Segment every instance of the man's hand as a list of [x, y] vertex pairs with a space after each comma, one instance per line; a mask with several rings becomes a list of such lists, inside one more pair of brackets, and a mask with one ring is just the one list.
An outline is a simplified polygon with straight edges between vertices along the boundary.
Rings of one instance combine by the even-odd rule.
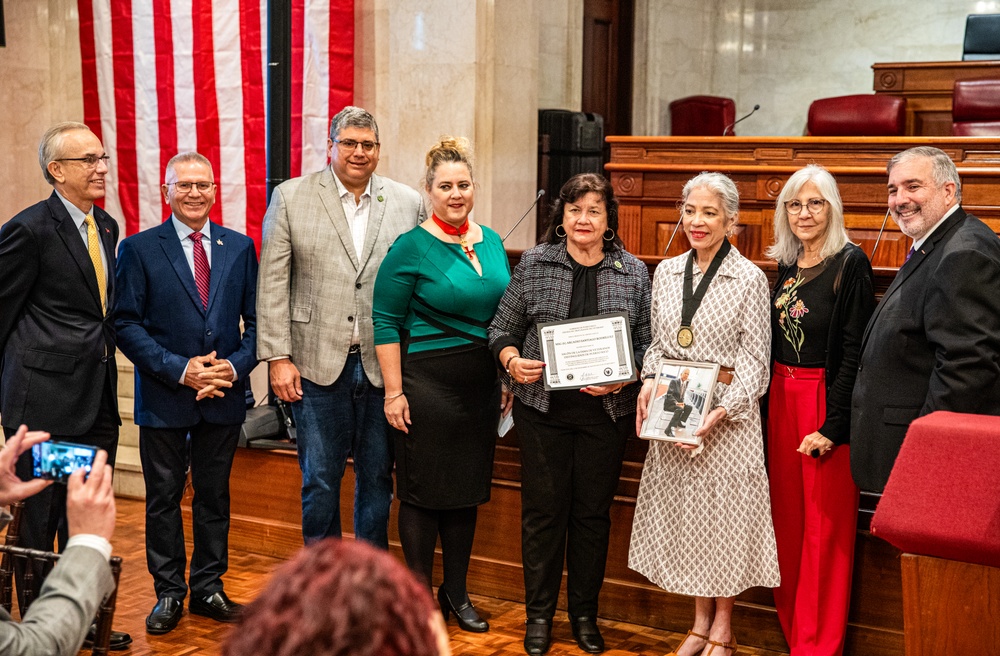
[[110, 541], [115, 528], [116, 510], [112, 481], [112, 468], [107, 463], [107, 451], [99, 450], [95, 457], [89, 476], [84, 480], [84, 469], [78, 469], [69, 477], [67, 485], [66, 511], [70, 537], [80, 534], [96, 534]]
[[270, 384], [276, 395], [285, 402], [289, 403], [301, 400], [302, 396], [301, 378], [298, 369], [288, 358], [279, 360], [272, 360], [268, 364]]
[[190, 358], [185, 374], [184, 384], [198, 391], [196, 398], [198, 400], [205, 398], [225, 396], [221, 389], [232, 387], [233, 371], [228, 362], [224, 360], [217, 360], [215, 350], [207, 355]]
[[21, 454], [30, 449], [34, 445], [49, 439], [50, 433], [39, 431], [29, 432], [27, 426], [21, 425], [15, 434], [7, 439], [6, 443], [0, 452], [0, 505], [5, 506], [15, 502], [23, 500], [39, 492], [53, 482], [42, 479], [34, 479], [30, 481], [21, 481], [15, 473], [15, 464]]

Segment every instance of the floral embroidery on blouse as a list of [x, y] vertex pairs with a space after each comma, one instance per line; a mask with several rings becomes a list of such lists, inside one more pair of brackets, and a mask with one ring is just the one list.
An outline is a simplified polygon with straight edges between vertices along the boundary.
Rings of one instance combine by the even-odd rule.
[[775, 301], [775, 308], [779, 310], [778, 322], [784, 336], [795, 352], [797, 361], [801, 361], [799, 355], [805, 336], [801, 326], [801, 318], [810, 311], [797, 296], [797, 291], [804, 281], [799, 272], [794, 278], [789, 278], [783, 283], [781, 292]]

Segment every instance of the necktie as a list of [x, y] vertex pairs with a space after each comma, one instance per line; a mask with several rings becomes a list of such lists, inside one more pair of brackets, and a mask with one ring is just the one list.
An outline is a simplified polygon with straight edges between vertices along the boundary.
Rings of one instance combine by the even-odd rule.
[[904, 263], [909, 261], [909, 259], [913, 256], [914, 252], [915, 252], [913, 247], [911, 246], [905, 258]]
[[193, 241], [194, 249], [194, 258], [195, 282], [203, 305], [203, 309], [207, 309], [209, 295], [210, 281], [210, 269], [206, 253], [203, 246], [202, 241], [203, 235], [199, 232], [194, 232], [188, 237]]
[[107, 308], [106, 304], [107, 282], [101, 255], [100, 245], [95, 221], [92, 215], [88, 214], [85, 217], [85, 222], [87, 229], [87, 238], [89, 255], [94, 267], [102, 307], [102, 311], [106, 312]]

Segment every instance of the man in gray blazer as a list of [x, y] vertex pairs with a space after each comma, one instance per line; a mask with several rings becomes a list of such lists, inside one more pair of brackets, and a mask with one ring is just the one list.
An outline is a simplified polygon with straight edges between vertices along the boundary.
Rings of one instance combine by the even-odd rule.
[[[114, 582], [108, 560], [111, 554], [110, 540], [115, 526], [115, 502], [112, 487], [112, 468], [107, 463], [107, 452], [100, 450], [95, 458], [90, 476], [85, 480], [81, 469], [70, 477], [67, 487], [66, 512], [70, 538], [57, 563], [42, 585], [40, 595], [32, 604], [20, 623], [13, 621], [8, 613], [0, 607], [0, 653], [9, 656], [33, 656], [39, 654], [66, 656], [77, 655], [100, 604], [114, 589]], [[15, 475], [15, 463], [19, 455], [30, 450], [32, 446], [49, 438], [48, 432], [29, 432], [23, 424], [7, 441], [0, 453], [0, 506], [25, 499], [43, 490], [51, 482], [37, 479], [22, 481]], [[0, 531], [10, 522], [10, 515], [0, 510]]]
[[425, 219], [422, 201], [416, 190], [373, 174], [379, 159], [378, 125], [366, 110], [349, 105], [332, 119], [328, 143], [329, 169], [281, 183], [274, 191], [264, 220], [257, 302], [258, 357], [269, 362], [269, 380], [276, 395], [292, 406], [302, 478], [303, 537], [307, 543], [341, 534], [340, 485], [348, 456], [353, 455], [356, 480], [354, 519], [355, 536], [386, 549], [388, 545], [387, 526], [392, 495], [392, 446], [384, 411], [384, 386], [373, 346], [372, 293], [378, 267], [395, 238]]

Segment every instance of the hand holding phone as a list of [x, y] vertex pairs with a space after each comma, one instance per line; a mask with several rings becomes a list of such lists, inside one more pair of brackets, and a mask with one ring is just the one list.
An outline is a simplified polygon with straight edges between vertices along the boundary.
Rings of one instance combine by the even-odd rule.
[[79, 469], [83, 469], [86, 475], [90, 473], [98, 447], [67, 442], [48, 441], [33, 445], [32, 450], [34, 465], [34, 477], [42, 479], [65, 483], [73, 472]]

